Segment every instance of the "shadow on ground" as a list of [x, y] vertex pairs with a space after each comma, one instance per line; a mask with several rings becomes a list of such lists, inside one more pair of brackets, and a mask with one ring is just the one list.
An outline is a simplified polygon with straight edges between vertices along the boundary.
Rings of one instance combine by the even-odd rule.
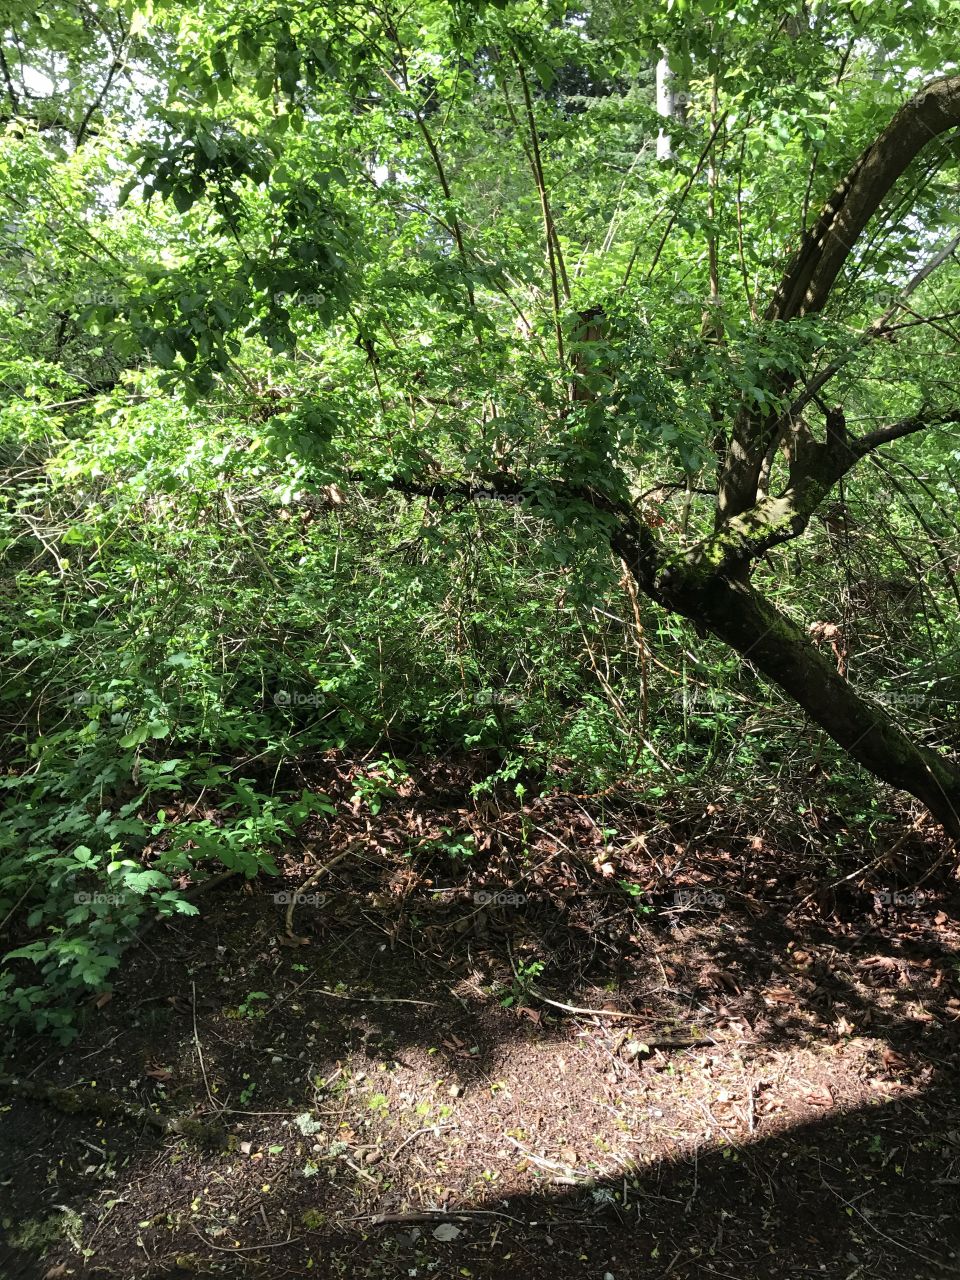
[[81, 1039], [65, 1051], [39, 1040], [23, 1045], [6, 1070], [63, 1086], [83, 1081], [133, 1104], [217, 1125], [222, 1141], [209, 1147], [126, 1120], [67, 1113], [9, 1091], [0, 1096], [0, 1276], [13, 1278], [246, 1276], [415, 1277], [724, 1277], [730, 1280], [923, 1280], [960, 1275], [960, 1078], [956, 887], [943, 876], [892, 912], [864, 893], [840, 901], [784, 879], [773, 851], [708, 850], [682, 867], [687, 887], [681, 906], [657, 853], [630, 875], [651, 887], [642, 900], [613, 884], [602, 861], [554, 866], [548, 881], [529, 860], [523, 902], [490, 902], [497, 875], [410, 876], [371, 860], [331, 876], [322, 901], [297, 908], [297, 943], [284, 936], [284, 909], [263, 886], [223, 887], [206, 903], [204, 918], [156, 929], [130, 958], [110, 1003], [89, 1010]]

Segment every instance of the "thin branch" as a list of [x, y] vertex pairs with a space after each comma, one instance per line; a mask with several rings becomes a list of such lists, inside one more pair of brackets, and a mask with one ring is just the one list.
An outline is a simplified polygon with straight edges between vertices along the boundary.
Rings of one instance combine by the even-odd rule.
[[532, 99], [526, 74], [521, 61], [517, 56], [516, 63], [522, 87], [531, 141], [531, 152], [535, 167], [535, 179], [540, 197], [547, 235], [552, 239], [555, 257], [565, 297], [569, 301], [570, 289], [566, 269], [546, 186], [538, 133]]
[[[717, 121], [680, 196], [677, 206], [671, 215], [647, 271], [645, 281], [649, 282], [675, 223], [693, 185], [709, 155], [715, 139], [726, 120], [728, 112], [724, 112]], [[641, 242], [637, 241], [621, 283], [621, 289], [626, 287], [638, 256]]]
[[11, 107], [14, 115], [16, 115], [19, 109], [19, 99], [14, 87], [12, 79], [6, 59], [0, 47], [0, 71], [6, 84], [8, 95], [10, 99]]
[[744, 286], [745, 296], [753, 320], [757, 319], [756, 301], [750, 286], [745, 257], [742, 209], [743, 183], [743, 168], [748, 129], [750, 124], [750, 117], [748, 116], [744, 129], [737, 169], [736, 215], [737, 229], [738, 257]]
[[[467, 295], [470, 306], [475, 309], [476, 305], [472, 282], [470, 278], [466, 252], [461, 225], [458, 217], [453, 208], [452, 192], [440, 152], [418, 108], [411, 103], [411, 108], [416, 123], [433, 161], [444, 197], [449, 207], [450, 223], [464, 271]], [[405, 96], [409, 94], [410, 87], [404, 73], [405, 84], [401, 86], [387, 70], [381, 68], [382, 74], [398, 93]], [[401, 60], [403, 56], [401, 48]]]
[[121, 21], [121, 38], [119, 46], [115, 51], [115, 57], [107, 73], [102, 89], [83, 116], [75, 138], [75, 148], [79, 149], [88, 130], [89, 123], [94, 114], [102, 105], [106, 98], [117, 72], [121, 70], [123, 63], [123, 48], [126, 35]]
[[[569, 299], [569, 287], [562, 255], [553, 224], [548, 194], [545, 186], [537, 132], [528, 83], [521, 61], [517, 55], [516, 63], [523, 91], [532, 147], [523, 146], [532, 170], [540, 204], [551, 292], [551, 296], [558, 360], [561, 371], [565, 370], [566, 362], [561, 316], [560, 292], [562, 279], [566, 299]], [[503, 87], [505, 98], [516, 126], [519, 128], [509, 100], [509, 95], [504, 81]]]

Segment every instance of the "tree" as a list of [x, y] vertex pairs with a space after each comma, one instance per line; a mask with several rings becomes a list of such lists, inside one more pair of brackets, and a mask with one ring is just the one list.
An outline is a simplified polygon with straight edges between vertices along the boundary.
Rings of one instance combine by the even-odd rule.
[[[883, 446], [922, 439], [934, 453], [960, 419], [953, 302], [958, 288], [950, 223], [960, 77], [948, 74], [954, 5], [915, 5], [905, 26], [891, 5], [791, 10], [761, 1], [729, 7], [606, 2], [589, 6], [427, 2], [409, 9], [350, 3], [300, 9], [237, 2], [203, 19], [175, 3], [159, 7], [148, 40], [154, 67], [137, 164], [122, 194], [157, 233], [124, 280], [108, 275], [113, 300], [85, 314], [114, 333], [121, 358], [134, 363], [142, 345], [167, 372], [168, 387], [195, 396], [250, 382], [256, 343], [292, 408], [269, 419], [262, 440], [300, 454], [320, 484], [356, 484], [440, 505], [485, 496], [516, 499], [553, 522], [560, 540], [620, 556], [646, 597], [720, 639], [791, 696], [850, 755], [883, 780], [916, 796], [960, 839], [960, 772], [949, 759], [919, 743], [821, 653], [802, 624], [774, 602], [778, 550], [799, 538], [830, 495]], [[649, 81], [664, 47], [685, 87], [686, 119], [671, 122], [673, 157], [656, 160], [659, 121]], [[642, 495], [683, 492], [682, 519], [655, 528]], [[156, 195], [172, 208], [158, 215], [146, 207]]]

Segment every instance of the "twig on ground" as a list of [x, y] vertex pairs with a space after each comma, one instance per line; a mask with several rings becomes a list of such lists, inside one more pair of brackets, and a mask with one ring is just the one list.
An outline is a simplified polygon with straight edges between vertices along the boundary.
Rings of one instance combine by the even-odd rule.
[[[548, 998], [537, 989], [531, 986], [527, 990], [543, 1003], [575, 1015], [625, 1019], [636, 1022], [645, 1022], [644, 1016], [624, 1011], [616, 1010], [596, 1009], [574, 1006]], [[716, 1045], [718, 1042], [710, 1036], [659, 1037], [652, 1039], [644, 1036], [644, 1042], [651, 1047], [691, 1047]]]
[[295, 891], [291, 893], [290, 901], [288, 905], [285, 920], [285, 933], [288, 938], [293, 938], [293, 919], [298, 897], [304, 894], [322, 879], [325, 874], [353, 851], [354, 846], [351, 844], [309, 876], [307, 880]]
[[438, 1136], [443, 1130], [452, 1127], [447, 1123], [446, 1125], [424, 1127], [417, 1130], [402, 1141], [397, 1147], [392, 1154], [391, 1159], [395, 1159], [404, 1148], [416, 1139], [421, 1136], [428, 1133], [432, 1133]]
[[429, 1007], [436, 1007], [436, 1002], [419, 1000], [408, 998], [376, 996], [364, 996], [351, 993], [333, 991], [328, 989], [310, 988], [306, 994], [315, 994], [327, 997], [351, 1001], [391, 1004], [408, 1004]]
[[305, 1237], [291, 1237], [282, 1241], [271, 1242], [250, 1246], [221, 1246], [208, 1239], [191, 1222], [190, 1227], [198, 1237], [207, 1247], [217, 1251], [231, 1254], [255, 1252], [263, 1250], [283, 1247], [300, 1242]]
[[477, 1216], [495, 1217], [510, 1221], [526, 1227], [528, 1222], [499, 1211], [474, 1209], [445, 1210], [437, 1209], [418, 1210], [381, 1214], [368, 1214], [342, 1219], [346, 1222], [366, 1221], [374, 1225], [399, 1224], [413, 1222], [440, 1221]]
[[196, 1010], [196, 989], [195, 982], [191, 981], [191, 1005], [194, 1043], [208, 1099], [215, 1112], [221, 1109], [213, 1096], [207, 1075], [198, 1033]]

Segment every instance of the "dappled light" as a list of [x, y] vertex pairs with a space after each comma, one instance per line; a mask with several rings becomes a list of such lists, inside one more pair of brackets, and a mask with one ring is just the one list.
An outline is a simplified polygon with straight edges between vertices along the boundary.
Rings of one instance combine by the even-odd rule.
[[431, 0], [284, 4], [278, 0], [72, 0], [40, 8], [13, 0], [0, 13], [0, 610], [0, 1280], [187, 1280], [192, 1276], [593, 1280], [932, 1280], [960, 1275], [960, 628], [960, 147], [960, 1]]

